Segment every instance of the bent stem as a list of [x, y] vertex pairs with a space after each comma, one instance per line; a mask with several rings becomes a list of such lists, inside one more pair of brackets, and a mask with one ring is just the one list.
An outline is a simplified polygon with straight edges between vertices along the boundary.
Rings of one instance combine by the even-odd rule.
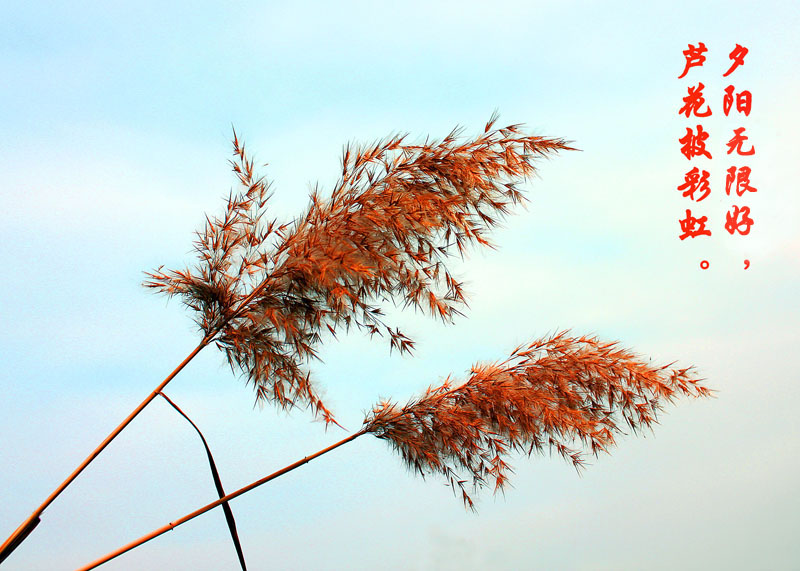
[[4, 561], [27, 537], [32, 530], [34, 525], [44, 511], [81, 473], [130, 423], [166, 386], [201, 350], [211, 342], [211, 338], [207, 336], [115, 429], [92, 451], [89, 455], [45, 500], [15, 531], [0, 547], [0, 562]]
[[322, 455], [351, 441], [366, 433], [365, 428], [342, 440], [260, 479], [233, 492], [151, 532], [128, 544], [102, 557], [83, 567], [81, 567], [76, 571], [87, 571], [95, 568], [143, 544], [208, 511], [226, 503], [235, 498], [251, 490], [299, 467]]
[[247, 306], [266, 286], [268, 282], [263, 282], [242, 301], [237, 309], [233, 311], [213, 330], [208, 333], [191, 353], [148, 395], [86, 458], [9, 537], [0, 547], [0, 564], [4, 561], [28, 536], [39, 523], [41, 514], [130, 423], [146, 406], [156, 398], [169, 383], [199, 352], [211, 343], [226, 324], [240, 315]]
[[[197, 425], [192, 421], [190, 417], [183, 412], [164, 392], [160, 394], [172, 407], [176, 411], [194, 428], [201, 440], [207, 455], [207, 458], [218, 497], [223, 498], [225, 494], [215, 462], [209, 446], [205, 438]], [[246, 563], [236, 527], [235, 519], [232, 510], [227, 502], [222, 504], [222, 508], [224, 513], [231, 537], [242, 571], [247, 571]]]
[[[209, 219], [195, 244], [200, 260], [196, 270], [153, 272], [145, 285], [172, 296], [179, 295], [187, 306], [199, 313], [198, 323], [206, 335], [200, 344], [86, 459], [0, 547], [0, 563], [29, 536], [43, 511], [98, 455], [139, 414], [198, 352], [214, 340], [234, 369], [238, 366], [255, 387], [258, 402], [270, 400], [286, 409], [302, 401], [328, 423], [335, 421], [314, 390], [301, 361], [318, 356], [313, 346], [324, 332], [352, 326], [370, 334], [388, 334], [392, 348], [410, 353], [414, 342], [382, 320], [379, 302], [392, 300], [450, 322], [467, 302], [462, 286], [449, 272], [443, 261], [471, 245], [492, 246], [485, 235], [525, 196], [514, 185], [537, 173], [533, 161], [563, 150], [575, 150], [564, 140], [522, 134], [519, 124], [495, 129], [496, 113], [479, 136], [460, 143], [459, 128], [440, 141], [418, 145], [403, 144], [404, 136], [394, 136], [367, 146], [346, 147], [342, 162], [342, 174], [328, 200], [322, 200], [314, 190], [308, 210], [291, 224], [261, 223], [270, 185], [253, 175], [253, 166], [234, 132], [234, 170], [245, 190], [231, 194], [224, 217]], [[227, 327], [236, 318], [244, 323]]]

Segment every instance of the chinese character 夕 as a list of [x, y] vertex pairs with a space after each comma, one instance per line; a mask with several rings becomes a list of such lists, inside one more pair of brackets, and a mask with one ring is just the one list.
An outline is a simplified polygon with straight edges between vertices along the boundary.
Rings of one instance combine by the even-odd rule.
[[697, 117], [706, 117], [711, 115], [710, 107], [707, 104], [705, 110], [701, 112], [700, 109], [705, 102], [703, 94], [704, 85], [701, 81], [696, 87], [688, 87], [688, 95], [683, 98], [684, 105], [678, 112], [678, 114], [684, 114], [688, 118], [692, 112]]
[[[709, 171], [703, 170], [701, 174], [698, 168], [695, 167], [685, 174], [685, 182], [676, 189], [683, 191], [682, 195], [691, 199], [697, 202], [704, 200], [710, 193], [709, 176]], [[701, 193], [699, 197], [695, 198], [695, 193]]]
[[725, 188], [726, 187], [726, 195], [731, 195], [731, 189], [733, 188], [737, 196], [741, 197], [746, 192], [757, 192], [757, 188], [750, 186], [750, 178], [751, 171], [750, 167], [745, 166], [737, 168], [735, 165], [727, 169]]
[[729, 55], [729, 59], [733, 61], [728, 71], [723, 74], [723, 77], [726, 77], [732, 73], [735, 69], [744, 64], [744, 59], [749, 51], [746, 47], [737, 44], [733, 51]]
[[713, 158], [706, 148], [705, 143], [710, 134], [704, 131], [701, 125], [697, 125], [697, 133], [695, 134], [691, 128], [686, 128], [686, 135], [678, 140], [682, 145], [681, 151], [690, 161], [693, 157], [700, 156], [704, 156], [710, 159]]
[[734, 130], [734, 135], [727, 144], [728, 148], [727, 154], [732, 154], [735, 150], [738, 155], [746, 156], [755, 154], [754, 146], [751, 145], [751, 149], [748, 151], [742, 151], [742, 144], [749, 138], [744, 134], [745, 128], [741, 127]]
[[725, 229], [732, 235], [737, 232], [741, 235], [748, 235], [754, 222], [748, 215], [750, 214], [750, 208], [746, 206], [740, 207], [733, 205], [731, 210], [726, 213], [726, 218]]
[[[752, 104], [752, 93], [746, 89], [736, 94], [735, 100], [736, 102], [736, 111], [744, 113], [746, 117], [749, 116]], [[734, 85], [730, 85], [725, 88], [725, 95], [723, 99], [723, 112], [727, 117], [734, 103]]]
[[685, 77], [691, 67], [702, 66], [706, 59], [705, 54], [708, 50], [703, 42], [699, 42], [697, 47], [691, 44], [688, 45], [688, 49], [683, 51], [686, 60], [685, 67], [682, 74], [677, 78], [680, 79]]
[[681, 241], [688, 237], [695, 238], [695, 237], [705, 235], [710, 236], [712, 231], [706, 229], [705, 225], [707, 221], [707, 216], [703, 216], [699, 218], [694, 217], [691, 213], [690, 209], [686, 209], [686, 218], [679, 220], [680, 226], [682, 233], [679, 237]]

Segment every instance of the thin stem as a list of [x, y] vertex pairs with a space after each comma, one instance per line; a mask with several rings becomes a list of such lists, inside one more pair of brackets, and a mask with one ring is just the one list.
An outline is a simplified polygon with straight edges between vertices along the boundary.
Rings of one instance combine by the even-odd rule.
[[212, 339], [207, 336], [117, 427], [92, 451], [89, 455], [45, 500], [15, 531], [0, 547], [0, 563], [25, 539], [23, 535], [30, 532], [32, 523], [39, 518], [44, 511], [77, 477], [127, 426], [164, 388]]
[[95, 568], [126, 552], [135, 548], [214, 508], [219, 506], [255, 488], [295, 469], [328, 452], [353, 440], [366, 433], [363, 429], [342, 440], [260, 479], [233, 492], [151, 532], [132, 542], [102, 557], [83, 567], [81, 567], [76, 571], [87, 571]]
[[198, 346], [151, 392], [91, 453], [9, 537], [0, 547], [0, 564], [22, 543], [38, 524], [41, 515], [44, 511], [77, 477], [127, 426], [168, 384], [201, 350], [211, 343], [224, 326], [239, 315], [247, 306], [267, 285], [266, 279], [244, 299], [240, 302], [239, 306], [205, 336]]
[[[205, 450], [216, 489], [218, 493], [218, 497], [223, 498], [225, 494], [217, 468], [212, 454], [207, 442], [199, 428], [165, 393], [161, 392], [160, 395], [194, 428], [201, 440]], [[245, 559], [238, 535], [234, 515], [229, 505], [226, 501], [222, 507], [226, 520], [242, 571], [247, 571]]]

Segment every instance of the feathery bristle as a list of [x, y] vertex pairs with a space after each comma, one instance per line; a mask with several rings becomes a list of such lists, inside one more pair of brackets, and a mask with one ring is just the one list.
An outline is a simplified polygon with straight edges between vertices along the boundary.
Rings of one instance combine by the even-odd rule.
[[461, 285], [448, 271], [443, 260], [471, 244], [491, 245], [485, 235], [523, 196], [514, 184], [535, 173], [533, 159], [570, 148], [565, 141], [520, 134], [518, 125], [493, 130], [494, 115], [480, 136], [459, 144], [456, 130], [439, 142], [405, 146], [400, 135], [363, 147], [345, 147], [341, 176], [327, 201], [313, 192], [308, 210], [291, 224], [264, 221], [269, 185], [256, 174], [235, 131], [233, 140], [235, 160], [231, 162], [242, 189], [230, 194], [224, 216], [207, 220], [195, 243], [199, 259], [195, 270], [150, 272], [145, 285], [172, 296], [178, 294], [195, 313], [198, 325], [225, 353], [231, 367], [240, 369], [255, 387], [258, 401], [272, 401], [285, 408], [302, 402], [327, 421], [333, 420], [310, 381], [306, 363], [316, 358], [320, 334], [354, 326], [372, 335], [388, 336], [391, 348], [410, 353], [415, 342], [385, 322], [378, 303], [388, 301], [420, 309], [449, 323], [466, 302]]
[[563, 333], [519, 347], [503, 362], [473, 366], [467, 382], [453, 388], [449, 379], [401, 408], [388, 401], [375, 406], [365, 422], [365, 430], [391, 442], [409, 467], [421, 474], [443, 474], [452, 488], [459, 487], [466, 506], [472, 508], [473, 503], [458, 472], [470, 473], [474, 490], [491, 484], [495, 491], [502, 490], [509, 476], [508, 453], [512, 450], [541, 453], [548, 447], [579, 468], [583, 466], [586, 453], [606, 452], [614, 442], [614, 435], [623, 432], [622, 423], [636, 432], [656, 423], [657, 412], [677, 395], [710, 396], [711, 391], [700, 384], [690, 368], [653, 367], [615, 343], [603, 343], [592, 337], [574, 337]]

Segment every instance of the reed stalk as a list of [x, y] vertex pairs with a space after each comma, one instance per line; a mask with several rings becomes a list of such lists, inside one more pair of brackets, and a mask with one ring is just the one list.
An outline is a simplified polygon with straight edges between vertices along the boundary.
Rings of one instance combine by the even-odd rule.
[[243, 487], [157, 529], [99, 558], [85, 566], [81, 567], [76, 571], [84, 571], [93, 569], [185, 523], [219, 506], [227, 503], [231, 500], [297, 468], [353, 440], [366, 433], [364, 429], [340, 441], [283, 468]]
[[342, 158], [342, 173], [327, 201], [314, 191], [307, 211], [292, 222], [279, 225], [276, 220], [265, 221], [270, 185], [257, 175], [234, 131], [232, 167], [240, 183], [240, 191], [230, 194], [223, 216], [207, 219], [194, 244], [199, 258], [194, 269], [150, 272], [144, 285], [169, 296], [178, 296], [195, 314], [195, 320], [204, 335], [203, 340], [89, 455], [17, 529], [0, 547], [0, 563], [27, 538], [38, 524], [44, 511], [205, 346], [213, 343], [223, 350], [232, 369], [241, 373], [255, 389], [257, 403], [271, 402], [286, 410], [302, 403], [327, 424], [336, 422], [315, 389], [305, 363], [315, 359], [321, 335], [355, 327], [371, 335], [387, 336], [392, 349], [411, 353], [414, 341], [385, 322], [379, 303], [386, 300], [418, 309], [450, 323], [466, 302], [460, 283], [448, 272], [444, 259], [463, 252], [467, 245], [492, 246], [485, 235], [517, 204], [525, 200], [515, 185], [536, 173], [533, 160], [572, 148], [563, 140], [523, 134], [518, 124], [495, 129], [496, 113], [479, 136], [461, 142], [458, 128], [441, 140], [417, 145], [404, 143], [405, 136], [394, 136], [366, 146], [346, 146]]
[[543, 453], [546, 447], [554, 451], [578, 468], [584, 466], [586, 453], [608, 452], [626, 426], [636, 432], [656, 425], [658, 412], [678, 396], [706, 397], [712, 394], [693, 373], [693, 368], [674, 368], [671, 364], [659, 367], [646, 362], [627, 349], [586, 336], [575, 337], [566, 331], [518, 347], [503, 361], [473, 365], [469, 377], [461, 383], [453, 383], [449, 377], [439, 386], [429, 388], [419, 397], [400, 407], [388, 401], [377, 403], [366, 417], [361, 430], [334, 444], [264, 477], [159, 528], [83, 567], [79, 571], [92, 569], [163, 534], [192, 519], [288, 472], [367, 433], [389, 442], [409, 467], [421, 475], [441, 474], [455, 491], [460, 489], [465, 507], [475, 509], [463, 473], [468, 473], [474, 491], [491, 485], [495, 492], [502, 491], [512, 471], [508, 461], [510, 452]]

